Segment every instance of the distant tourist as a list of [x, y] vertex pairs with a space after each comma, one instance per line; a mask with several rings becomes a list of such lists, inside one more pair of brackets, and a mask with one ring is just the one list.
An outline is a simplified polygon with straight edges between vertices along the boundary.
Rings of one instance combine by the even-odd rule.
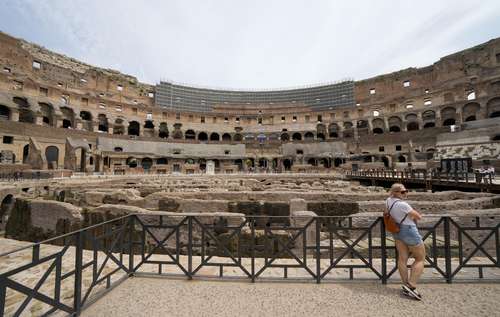
[[[395, 183], [390, 190], [390, 196], [386, 201], [386, 210], [399, 226], [400, 230], [398, 233], [393, 233], [398, 254], [397, 266], [403, 283], [402, 289], [404, 294], [418, 300], [422, 299], [421, 294], [416, 289], [418, 281], [424, 269], [425, 249], [422, 238], [417, 228], [416, 222], [422, 218], [422, 215], [411, 207], [408, 203], [404, 201], [408, 191], [403, 184]], [[410, 275], [408, 272], [407, 263], [411, 254], [415, 260], [411, 266]]]

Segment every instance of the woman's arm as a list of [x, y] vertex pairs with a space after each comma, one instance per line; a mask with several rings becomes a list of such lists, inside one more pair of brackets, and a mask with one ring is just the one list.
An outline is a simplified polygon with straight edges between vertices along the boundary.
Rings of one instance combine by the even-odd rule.
[[411, 219], [415, 221], [421, 220], [422, 219], [422, 215], [418, 212], [416, 210], [412, 209], [408, 214]]

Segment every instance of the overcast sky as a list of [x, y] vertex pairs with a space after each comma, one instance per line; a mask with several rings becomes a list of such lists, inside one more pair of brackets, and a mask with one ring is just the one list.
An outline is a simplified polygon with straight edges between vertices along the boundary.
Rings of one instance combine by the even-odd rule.
[[114, 69], [135, 76], [140, 80], [152, 84], [165, 80], [202, 86], [248, 89], [289, 87], [330, 82], [348, 78], [361, 79], [414, 66], [426, 66], [446, 55], [484, 42], [500, 36], [500, 0], [463, 1], [459, 0], [339, 1], [308, 0], [304, 1], [240, 0], [200, 1], [78, 0], [0, 0], [0, 30], [93, 65]]

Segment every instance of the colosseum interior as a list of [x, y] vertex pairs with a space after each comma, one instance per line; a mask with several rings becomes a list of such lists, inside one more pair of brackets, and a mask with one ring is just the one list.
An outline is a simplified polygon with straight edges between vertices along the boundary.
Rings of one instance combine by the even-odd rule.
[[[353, 170], [401, 171], [416, 170], [438, 170], [442, 172], [470, 172], [485, 165], [500, 167], [500, 39], [494, 39], [480, 45], [443, 57], [433, 64], [422, 68], [411, 68], [358, 81], [349, 80], [330, 84], [279, 90], [245, 91], [221, 90], [162, 82], [155, 84], [141, 83], [135, 77], [112, 70], [92, 66], [4, 33], [0, 33], [0, 209], [1, 253], [22, 245], [27, 241], [39, 241], [128, 214], [174, 216], [178, 214], [201, 215], [214, 224], [225, 217], [270, 216], [256, 223], [257, 230], [277, 224], [288, 227], [293, 215], [306, 211], [319, 216], [360, 216], [352, 221], [361, 225], [369, 219], [379, 217], [387, 193], [383, 187], [368, 187], [346, 179], [344, 173]], [[463, 217], [456, 221], [470, 226], [480, 215], [485, 217], [481, 224], [497, 225], [500, 212], [500, 196], [492, 193], [449, 191], [434, 193], [424, 189], [412, 192], [409, 198], [413, 207], [430, 217], [422, 223], [432, 224], [439, 215]], [[4, 270], [19, 261], [0, 262], [0, 269]], [[495, 241], [487, 241], [485, 248], [495, 250]], [[196, 232], [194, 239], [200, 239], [200, 232]]]

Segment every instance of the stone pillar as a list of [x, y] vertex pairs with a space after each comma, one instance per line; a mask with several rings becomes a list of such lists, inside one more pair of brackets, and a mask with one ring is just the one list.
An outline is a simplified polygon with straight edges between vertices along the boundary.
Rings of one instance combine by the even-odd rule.
[[18, 111], [11, 109], [11, 119], [9, 120], [17, 122], [19, 121], [19, 111]]
[[81, 120], [77, 120], [76, 125], [76, 129], [79, 130], [83, 130], [83, 122]]
[[422, 114], [422, 112], [418, 112], [417, 115], [417, 122], [419, 126], [419, 130], [422, 130], [424, 125]]
[[36, 116], [35, 119], [35, 124], [38, 125], [43, 125], [43, 116]]
[[98, 127], [99, 129], [99, 122], [97, 122], [93, 121], [93, 132], [99, 132]]
[[372, 134], [373, 134], [373, 127], [372, 120], [367, 120], [368, 122], [368, 126], [369, 132], [367, 133]]
[[353, 126], [352, 125], [353, 133], [353, 137], [356, 141], [358, 138], [358, 133], [357, 124], [357, 120], [354, 120], [351, 122]]
[[113, 127], [112, 126], [108, 126], [108, 132], [107, 133], [112, 135], [113, 133]]
[[384, 127], [385, 133], [388, 133], [389, 131], [389, 125], [388, 118], [384, 117], [383, 119], [384, 123]]
[[[300, 211], [291, 211], [291, 223], [293, 227], [297, 227], [299, 228], [303, 227], [311, 221], [311, 219], [317, 216], [315, 212], [304, 210]], [[306, 247], [312, 248], [307, 251], [308, 254], [314, 253], [314, 249], [312, 249], [316, 244], [316, 225], [313, 221], [304, 231], [306, 243]], [[302, 255], [303, 247], [303, 237], [301, 234], [295, 241], [295, 250], [298, 256]], [[296, 202], [294, 205], [298, 207], [304, 204], [301, 202]], [[291, 201], [290, 209], [292, 210], [292, 203]]]

